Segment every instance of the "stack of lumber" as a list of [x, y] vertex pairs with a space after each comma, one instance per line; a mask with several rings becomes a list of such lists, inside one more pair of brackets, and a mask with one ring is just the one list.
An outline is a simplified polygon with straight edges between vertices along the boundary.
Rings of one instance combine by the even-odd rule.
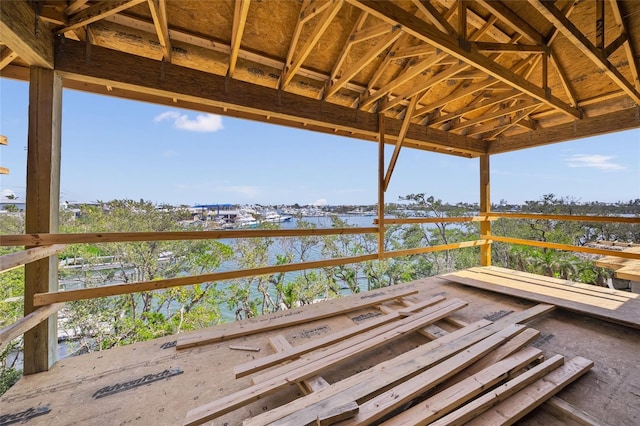
[[[415, 304], [401, 297], [396, 298], [405, 306], [397, 310], [384, 305], [378, 306], [385, 314], [333, 334], [293, 346], [281, 335], [275, 333], [269, 341], [275, 352], [236, 366], [234, 372], [236, 378], [252, 375], [252, 385], [189, 411], [184, 422], [185, 426], [202, 424], [292, 385], [298, 385], [304, 396], [244, 420], [244, 426], [269, 425], [309, 425], [432, 424], [447, 425], [464, 423], [493, 425], [513, 423], [551, 398], [563, 388], [583, 375], [593, 366], [593, 362], [579, 356], [566, 361], [562, 355], [554, 355], [546, 359], [542, 351], [530, 345], [540, 333], [521, 324], [550, 312], [555, 306], [541, 304], [524, 311], [508, 315], [494, 321], [482, 320], [468, 325], [449, 316], [467, 305], [464, 301], [437, 296]], [[323, 378], [323, 373], [334, 371], [342, 364], [363, 356], [380, 347], [416, 332], [427, 336], [416, 348], [381, 362], [367, 369], [332, 383]], [[218, 336], [215, 342], [225, 338]]]
[[633, 328], [640, 329], [640, 296], [637, 294], [601, 287], [532, 274], [498, 267], [477, 267], [439, 276], [440, 279], [536, 302], [551, 304], [563, 309]]

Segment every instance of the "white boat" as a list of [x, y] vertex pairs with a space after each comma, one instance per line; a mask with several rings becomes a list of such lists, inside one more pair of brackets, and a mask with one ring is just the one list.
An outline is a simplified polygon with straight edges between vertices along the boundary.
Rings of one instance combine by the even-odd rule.
[[257, 226], [259, 223], [254, 216], [244, 211], [240, 211], [238, 215], [234, 218], [234, 223], [236, 226], [245, 228]]
[[275, 223], [286, 222], [293, 220], [291, 216], [287, 216], [281, 215], [277, 212], [272, 210], [268, 211], [266, 211], [262, 213], [263, 220], [262, 218], [261, 222], [271, 223]]

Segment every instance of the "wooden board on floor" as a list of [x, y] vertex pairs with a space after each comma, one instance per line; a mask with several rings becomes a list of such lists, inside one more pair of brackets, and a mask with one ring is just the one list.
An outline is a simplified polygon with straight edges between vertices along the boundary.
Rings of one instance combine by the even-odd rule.
[[175, 348], [182, 349], [213, 343], [227, 339], [269, 331], [342, 314], [378, 304], [393, 299], [417, 293], [415, 286], [389, 287], [373, 291], [329, 300], [300, 308], [290, 310], [241, 321], [233, 322], [203, 330], [185, 334], [179, 338]]
[[[609, 297], [607, 293], [600, 295], [573, 291], [572, 287], [550, 282], [545, 284], [537, 283], [538, 275], [529, 280], [524, 273], [500, 276], [482, 268], [473, 268], [470, 270], [466, 270], [440, 276], [441, 279], [521, 298], [537, 302], [550, 303], [562, 308], [590, 316], [635, 328], [640, 330], [640, 296], [632, 293], [617, 292]], [[625, 295], [626, 299], [620, 297], [620, 293]]]

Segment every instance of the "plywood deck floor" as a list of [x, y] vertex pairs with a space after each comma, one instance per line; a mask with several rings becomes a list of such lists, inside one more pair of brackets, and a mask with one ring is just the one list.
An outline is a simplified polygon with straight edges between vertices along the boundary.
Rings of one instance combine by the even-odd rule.
[[[280, 334], [294, 347], [378, 318], [381, 312], [373, 306], [359, 310], [266, 332], [244, 336], [179, 350], [175, 348], [177, 337], [173, 336], [61, 360], [48, 372], [22, 378], [0, 401], [0, 416], [30, 413], [29, 425], [181, 425], [189, 411], [251, 386], [251, 376], [234, 379], [233, 370], [238, 365], [275, 353], [268, 340]], [[593, 360], [595, 365], [588, 373], [559, 393], [560, 398], [609, 425], [640, 425], [640, 370], [636, 367], [640, 344], [640, 330], [612, 323], [566, 310], [557, 309], [527, 324], [542, 333], [531, 345], [542, 350], [546, 358], [560, 353], [568, 359], [579, 356]], [[415, 290], [406, 300], [416, 303], [438, 296], [467, 301], [468, 306], [449, 315], [454, 320], [472, 323], [483, 319], [496, 320], [512, 312], [517, 313], [534, 306], [533, 302], [436, 278], [428, 278], [394, 287], [394, 291]], [[417, 333], [413, 333], [323, 372], [322, 377], [327, 383], [334, 383], [415, 348], [430, 339]], [[215, 419], [207, 424], [226, 425], [242, 424], [244, 420], [283, 405], [301, 396], [300, 388], [292, 385]], [[518, 423], [528, 425], [577, 424], [543, 405]], [[449, 332], [456, 329], [451, 322], [441, 321], [437, 324]], [[186, 340], [203, 332], [180, 335]], [[387, 308], [400, 309], [393, 302], [386, 302]], [[261, 320], [268, 321], [282, 315], [277, 313]], [[241, 347], [245, 350], [233, 350], [230, 346]], [[360, 300], [369, 295], [359, 294]]]

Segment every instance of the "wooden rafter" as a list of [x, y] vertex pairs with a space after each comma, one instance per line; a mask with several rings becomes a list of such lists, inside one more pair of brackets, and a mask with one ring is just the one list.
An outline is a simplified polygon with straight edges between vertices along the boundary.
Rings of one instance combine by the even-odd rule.
[[593, 46], [586, 36], [578, 30], [572, 22], [568, 19], [553, 5], [541, 0], [527, 0], [533, 6], [548, 20], [579, 50], [610, 78], [638, 104], [640, 104], [640, 94], [636, 89], [620, 72], [617, 68], [611, 64], [602, 51]]
[[5, 47], [0, 54], [0, 70], [4, 69], [5, 67], [11, 63], [14, 59], [18, 57], [18, 54], [13, 51], [9, 48]]
[[543, 53], [547, 51], [547, 49], [545, 46], [537, 45], [529, 45], [506, 43], [477, 42], [472, 42], [471, 47], [479, 51], [484, 52], [498, 51], [503, 52], [510, 52], [533, 53]]
[[[361, 29], [353, 33], [349, 38], [348, 42], [353, 43], [359, 43], [368, 40], [387, 34], [394, 29], [388, 25], [390, 24], [382, 23], [376, 25]], [[362, 12], [365, 14], [367, 12]]]
[[408, 90], [403, 93], [398, 95], [392, 100], [385, 102], [381, 105], [382, 111], [385, 111], [399, 105], [403, 100], [411, 98], [421, 92], [423, 92], [449, 78], [455, 76], [455, 75], [468, 69], [469, 65], [463, 63], [451, 66], [437, 73], [423, 83], [414, 85]]
[[439, 99], [438, 100], [419, 109], [414, 112], [414, 117], [420, 116], [439, 108], [442, 108], [443, 106], [476, 92], [497, 84], [499, 81], [490, 77], [480, 82], [474, 83], [461, 90], [454, 91], [449, 95]]
[[38, 20], [35, 13], [28, 1], [20, 0], [21, 1], [4, 2], [0, 3], [0, 40], [9, 48], [30, 65], [40, 66], [40, 67], [52, 69], [54, 65], [53, 35], [49, 29], [44, 25], [40, 25], [36, 27]]
[[64, 14], [68, 16], [80, 11], [80, 10], [84, 9], [86, 4], [89, 0], [75, 0], [71, 2], [70, 1], [68, 6], [64, 9]]
[[515, 31], [521, 34], [530, 42], [540, 45], [545, 45], [545, 38], [526, 21], [514, 12], [503, 1], [489, 0], [476, 0], [482, 5], [488, 9], [491, 13], [495, 15], [503, 22], [507, 23]]
[[[504, 116], [499, 119], [498, 123], [493, 122], [478, 126], [470, 129], [465, 132], [465, 135], [471, 137], [478, 135], [482, 135], [491, 132], [497, 132], [498, 134], [516, 125], [521, 121], [528, 117], [532, 110], [539, 108], [542, 104], [535, 104], [537, 105], [530, 106], [526, 109], [518, 112], [513, 116]], [[482, 139], [492, 140], [493, 136], [485, 137]]]
[[250, 0], [236, 0], [235, 4], [233, 26], [231, 40], [231, 49], [229, 62], [229, 66], [227, 74], [231, 79], [234, 74], [240, 48], [242, 38], [249, 10]]
[[484, 113], [480, 116], [476, 118], [463, 122], [457, 124], [452, 126], [449, 130], [459, 130], [492, 120], [528, 109], [540, 103], [539, 101], [530, 101], [520, 102], [514, 106], [506, 108], [500, 108], [493, 112], [489, 113]]
[[82, 27], [102, 19], [105, 17], [116, 14], [141, 3], [146, 0], [104, 0], [89, 7], [69, 17], [68, 25], [58, 30], [57, 33], [60, 34]]
[[[623, 44], [629, 65], [636, 90], [640, 90], [640, 82], [638, 61], [634, 53], [635, 49], [630, 38], [627, 36], [625, 41]], [[628, 35], [628, 30], [620, 9], [620, 3], [616, 0], [609, 0], [610, 5], [614, 16], [615, 21], [619, 28], [621, 33], [622, 34]]]
[[427, 69], [438, 63], [448, 55], [442, 52], [427, 58], [426, 58], [407, 69], [400, 75], [372, 94], [361, 97], [360, 109], [365, 109], [384, 96], [390, 93], [395, 88], [405, 83], [419, 75]]
[[439, 30], [445, 33], [452, 35], [457, 35], [456, 31], [443, 15], [441, 15], [438, 11], [429, 1], [421, 0], [412, 0], [414, 4], [422, 14], [426, 16]]
[[393, 153], [391, 157], [390, 162], [387, 169], [384, 180], [384, 190], [387, 191], [393, 171], [395, 167], [400, 150], [410, 125], [413, 111], [415, 108], [418, 100], [418, 96], [414, 96], [411, 100], [402, 123], [401, 129], [396, 142]]
[[[369, 80], [367, 87], [367, 92], [371, 92], [377, 84], [379, 79], [387, 70], [389, 65], [396, 59], [395, 52], [406, 48], [408, 43], [409, 37], [407, 33], [403, 33], [400, 37], [392, 46], [391, 50], [387, 54], [383, 61], [377, 68], [373, 75]], [[361, 96], [365, 96], [364, 94]]]
[[403, 30], [414, 36], [475, 67], [521, 91], [555, 108], [564, 113], [576, 118], [582, 118], [582, 112], [573, 107], [504, 67], [494, 62], [479, 52], [469, 51], [462, 47], [457, 39], [443, 34], [395, 4], [388, 2], [379, 2], [371, 0], [346, 0], [351, 3], [377, 17], [390, 23], [402, 25]]
[[385, 37], [380, 39], [373, 48], [368, 51], [365, 55], [348, 69], [343, 71], [341, 76], [327, 89], [325, 96], [326, 99], [339, 91], [344, 85], [354, 77], [381, 53], [387, 49], [391, 45], [401, 36], [402, 32], [395, 29], [395, 27], [387, 30], [390, 31]]
[[436, 49], [431, 46], [427, 45], [420, 45], [416, 46], [403, 48], [399, 48], [393, 51], [391, 55], [393, 59], [402, 59], [412, 57], [428, 55], [433, 55], [436, 53]]
[[517, 126], [525, 127], [529, 130], [534, 130], [538, 127], [535, 122], [531, 121], [530, 116], [533, 113], [543, 105], [539, 104], [531, 108], [517, 113], [515, 117], [513, 117], [508, 125], [506, 125], [499, 129], [496, 129], [491, 135], [486, 138], [488, 140], [494, 140], [500, 135], [510, 128]]
[[285, 88], [291, 81], [298, 70], [302, 65], [330, 24], [344, 3], [344, 0], [335, 0], [327, 10], [320, 17], [309, 37], [296, 56], [293, 60], [285, 65], [285, 69], [281, 77], [281, 88]]
[[162, 46], [164, 58], [167, 62], [171, 62], [171, 45], [169, 33], [168, 20], [166, 10], [166, 0], [148, 0], [149, 7], [159, 41], [161, 46]]
[[350, 51], [352, 46], [354, 45], [353, 39], [355, 34], [362, 29], [368, 15], [366, 12], [362, 11], [356, 20], [355, 24], [354, 24], [347, 42], [343, 46], [341, 52], [338, 57], [334, 64], [328, 80], [325, 85], [325, 89], [337, 79], [341, 70], [342, 66]]
[[[466, 114], [473, 113], [479, 110], [511, 99], [515, 97], [520, 96], [520, 92], [513, 90], [494, 97], [487, 98], [482, 102], [475, 104], [471, 104], [454, 112], [447, 114], [430, 121], [429, 125], [437, 125], [453, 120]], [[478, 98], [482, 99], [482, 96], [479, 96]]]

